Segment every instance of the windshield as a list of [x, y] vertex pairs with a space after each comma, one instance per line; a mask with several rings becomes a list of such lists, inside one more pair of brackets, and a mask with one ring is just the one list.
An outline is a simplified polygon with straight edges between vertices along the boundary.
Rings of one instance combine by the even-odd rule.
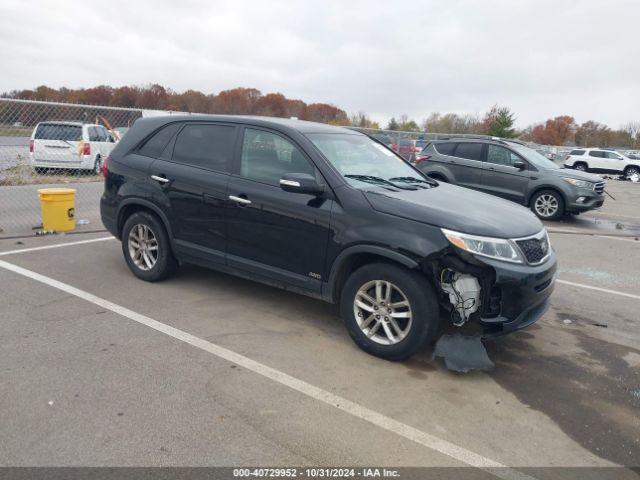
[[561, 168], [560, 166], [537, 151], [522, 145], [513, 143], [509, 145], [512, 149], [518, 153], [535, 166], [540, 168], [547, 169], [557, 169]]
[[370, 188], [372, 184], [400, 186], [413, 183], [422, 184], [431, 183], [419, 172], [410, 166], [393, 152], [366, 136], [349, 134], [308, 134], [307, 136], [349, 183], [356, 188]]

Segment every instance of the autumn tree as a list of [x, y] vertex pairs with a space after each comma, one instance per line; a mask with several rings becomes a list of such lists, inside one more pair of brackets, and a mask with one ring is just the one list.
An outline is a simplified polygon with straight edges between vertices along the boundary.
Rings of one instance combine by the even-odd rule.
[[543, 124], [534, 125], [531, 132], [532, 139], [537, 143], [548, 145], [565, 145], [577, 133], [577, 129], [574, 118], [567, 115], [563, 115], [548, 120]]

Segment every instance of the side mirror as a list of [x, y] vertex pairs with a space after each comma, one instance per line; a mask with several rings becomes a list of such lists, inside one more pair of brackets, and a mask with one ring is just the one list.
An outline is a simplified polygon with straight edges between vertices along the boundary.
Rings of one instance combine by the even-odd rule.
[[314, 176], [303, 173], [289, 173], [282, 176], [280, 183], [280, 187], [285, 191], [293, 193], [301, 193], [315, 195], [321, 195], [325, 190], [324, 185], [319, 184]]
[[518, 170], [522, 171], [526, 169], [526, 164], [522, 161], [518, 160], [513, 163], [514, 168], [518, 169]]

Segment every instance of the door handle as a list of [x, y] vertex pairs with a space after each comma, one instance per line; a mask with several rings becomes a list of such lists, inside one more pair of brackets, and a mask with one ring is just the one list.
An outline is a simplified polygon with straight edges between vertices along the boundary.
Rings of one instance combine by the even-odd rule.
[[228, 199], [233, 201], [242, 205], [248, 205], [252, 203], [249, 199], [231, 195], [230, 196], [229, 194]]
[[170, 182], [171, 181], [167, 178], [163, 176], [153, 175], [151, 175], [151, 179], [152, 179], [159, 182], [163, 184]]

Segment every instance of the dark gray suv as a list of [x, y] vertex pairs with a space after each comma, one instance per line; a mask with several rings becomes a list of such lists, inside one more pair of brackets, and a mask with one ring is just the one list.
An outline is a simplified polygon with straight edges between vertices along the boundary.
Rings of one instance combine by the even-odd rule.
[[562, 168], [536, 151], [518, 142], [510, 140], [482, 138], [484, 139], [453, 139], [433, 141], [426, 146], [416, 160], [416, 167], [431, 178], [496, 195], [529, 207], [540, 218], [546, 220], [555, 220], [568, 213], [578, 213], [601, 207], [604, 202], [604, 180], [596, 175]]

